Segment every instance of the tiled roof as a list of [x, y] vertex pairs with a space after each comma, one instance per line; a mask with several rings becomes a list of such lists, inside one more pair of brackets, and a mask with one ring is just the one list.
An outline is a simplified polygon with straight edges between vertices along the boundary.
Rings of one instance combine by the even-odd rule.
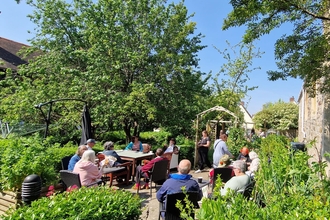
[[29, 46], [21, 43], [20, 43], [4, 38], [0, 37], [0, 69], [5, 69], [10, 68], [14, 70], [17, 70], [17, 66], [23, 64], [27, 63], [27, 60], [22, 59], [22, 56], [17, 54], [22, 47], [27, 47]]

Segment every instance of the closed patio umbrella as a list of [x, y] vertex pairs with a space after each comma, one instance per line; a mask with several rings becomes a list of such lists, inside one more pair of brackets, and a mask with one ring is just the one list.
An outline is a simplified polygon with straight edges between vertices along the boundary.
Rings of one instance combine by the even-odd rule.
[[87, 105], [85, 105], [84, 108], [82, 116], [82, 134], [81, 138], [80, 145], [86, 144], [87, 140], [92, 138], [92, 134], [91, 130], [92, 130], [91, 124], [91, 120], [89, 111]]

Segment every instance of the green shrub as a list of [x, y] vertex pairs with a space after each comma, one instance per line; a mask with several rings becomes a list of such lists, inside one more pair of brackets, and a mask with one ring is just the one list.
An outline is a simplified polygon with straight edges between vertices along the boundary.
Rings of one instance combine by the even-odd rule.
[[159, 131], [161, 132], [141, 132], [140, 135], [140, 139], [142, 143], [148, 143], [152, 145], [152, 146], [156, 146], [161, 147], [165, 144], [168, 144], [168, 142], [171, 137], [171, 133], [163, 131]]
[[[208, 220], [215, 219], [328, 219], [330, 210], [330, 190], [329, 192], [330, 181], [326, 179], [320, 179], [319, 170], [313, 167], [317, 165], [324, 169], [324, 163], [318, 164], [314, 164], [311, 168], [307, 162], [310, 157], [306, 152], [293, 152], [289, 146], [289, 141], [286, 137], [274, 135], [272, 135], [260, 140], [258, 153], [261, 160], [260, 168], [255, 177], [256, 181], [256, 185], [252, 195], [252, 200], [244, 199], [241, 194], [233, 195], [221, 196], [216, 200], [211, 200], [207, 199], [203, 200], [201, 208], [196, 215], [198, 219]], [[219, 191], [218, 183], [214, 190]]]
[[26, 220], [51, 219], [58, 219], [75, 220], [82, 219], [97, 220], [102, 219], [125, 220], [131, 220], [138, 219], [142, 212], [141, 205], [142, 200], [137, 196], [127, 191], [117, 190], [112, 190], [106, 187], [95, 187], [87, 188], [83, 187], [83, 188], [69, 192], [58, 194], [50, 198], [45, 197], [33, 202], [30, 207], [24, 206], [14, 211], [7, 217], [2, 218], [5, 220], [22, 219]]
[[194, 164], [194, 160], [195, 146], [193, 145], [180, 145], [179, 161], [181, 161], [183, 159], [187, 159], [192, 163], [190, 164]]
[[237, 157], [242, 147], [243, 148], [245, 146], [251, 149], [251, 143], [247, 141], [247, 140], [245, 137], [245, 133], [244, 129], [240, 128], [231, 128], [229, 134], [227, 144], [229, 151], [233, 154], [235, 158]]
[[20, 190], [22, 183], [27, 176], [35, 173], [41, 177], [43, 185], [51, 185], [58, 182], [59, 178], [58, 172], [61, 168], [60, 162], [62, 157], [74, 154], [77, 148], [76, 146], [72, 146], [72, 144], [68, 144], [64, 147], [60, 147], [59, 144], [50, 146], [47, 143], [36, 137], [29, 138], [5, 139], [0, 140], [0, 190], [11, 190], [16, 191]]

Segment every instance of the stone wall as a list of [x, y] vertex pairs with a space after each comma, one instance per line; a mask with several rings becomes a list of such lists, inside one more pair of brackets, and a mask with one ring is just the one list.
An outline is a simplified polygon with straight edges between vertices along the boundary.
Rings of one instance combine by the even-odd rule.
[[309, 142], [314, 144], [308, 149], [308, 153], [314, 158], [311, 158], [310, 162], [317, 161], [321, 158], [328, 161], [328, 167], [326, 170], [327, 176], [330, 177], [330, 163], [329, 159], [325, 158], [324, 155], [325, 153], [330, 152], [330, 135], [329, 131], [330, 125], [330, 105], [326, 98], [326, 96], [321, 94], [317, 94], [314, 98], [309, 96], [306, 91], [302, 91], [299, 98], [299, 123], [298, 138], [300, 142], [305, 142], [308, 146]]

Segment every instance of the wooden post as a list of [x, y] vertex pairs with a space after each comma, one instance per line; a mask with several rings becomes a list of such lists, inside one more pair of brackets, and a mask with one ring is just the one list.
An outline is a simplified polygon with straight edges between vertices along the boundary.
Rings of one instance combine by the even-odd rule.
[[196, 130], [195, 143], [195, 152], [194, 163], [194, 167], [196, 167], [198, 160], [198, 135], [199, 121], [199, 117], [197, 114], [196, 124], [195, 122], [196, 126]]

